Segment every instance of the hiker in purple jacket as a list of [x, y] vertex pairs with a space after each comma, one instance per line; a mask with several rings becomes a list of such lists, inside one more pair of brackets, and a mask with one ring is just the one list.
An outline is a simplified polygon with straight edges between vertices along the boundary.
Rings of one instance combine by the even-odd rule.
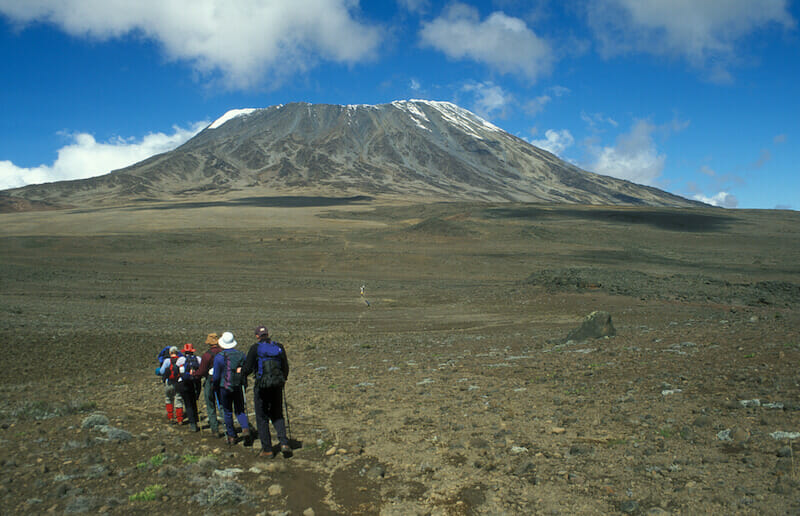
[[219, 341], [219, 346], [223, 349], [214, 357], [213, 370], [213, 382], [219, 395], [223, 410], [227, 436], [227, 442], [230, 446], [236, 443], [236, 432], [234, 427], [233, 418], [234, 413], [241, 427], [245, 446], [251, 446], [253, 441], [246, 412], [243, 389], [246, 379], [244, 372], [245, 354], [236, 349], [237, 343], [232, 332], [224, 332]]

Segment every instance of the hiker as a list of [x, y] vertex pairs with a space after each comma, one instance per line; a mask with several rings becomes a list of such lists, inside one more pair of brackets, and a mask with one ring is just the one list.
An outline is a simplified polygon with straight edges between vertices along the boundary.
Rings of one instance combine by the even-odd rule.
[[192, 374], [200, 368], [200, 360], [195, 354], [195, 349], [192, 343], [186, 343], [183, 348], [183, 362], [180, 366], [181, 377], [176, 386], [177, 391], [183, 399], [184, 404], [186, 411], [186, 415], [190, 425], [190, 429], [195, 432], [199, 431], [198, 422], [197, 400], [199, 396], [199, 379]]
[[205, 378], [202, 389], [209, 425], [210, 432], [215, 435], [221, 438], [223, 434], [219, 432], [219, 425], [217, 413], [217, 405], [219, 402], [216, 390], [214, 386], [212, 377], [213, 373], [213, 364], [215, 356], [223, 349], [218, 345], [219, 339], [217, 333], [209, 333], [206, 338], [205, 343], [210, 347], [202, 356], [200, 360], [200, 367], [193, 374], [198, 379]]
[[233, 420], [234, 413], [241, 427], [245, 446], [251, 446], [253, 441], [245, 408], [243, 389], [246, 382], [244, 371], [245, 354], [236, 349], [237, 343], [232, 332], [224, 332], [219, 341], [219, 346], [223, 349], [214, 357], [213, 368], [213, 381], [221, 401], [224, 415], [228, 445], [236, 444], [236, 433]]
[[177, 347], [171, 346], [168, 351], [168, 355], [163, 361], [160, 370], [160, 374], [163, 379], [165, 387], [165, 399], [167, 418], [168, 422], [182, 424], [183, 420], [183, 399], [177, 391], [177, 385], [180, 380], [180, 367], [179, 360], [183, 360], [184, 357], [180, 355]]
[[264, 326], [259, 326], [254, 330], [258, 341], [249, 348], [245, 363], [245, 375], [254, 374], [255, 382], [253, 393], [258, 433], [262, 449], [259, 456], [271, 459], [274, 455], [269, 427], [269, 420], [274, 425], [278, 438], [281, 452], [286, 457], [292, 456], [292, 451], [287, 436], [285, 423], [282, 413], [283, 388], [289, 373], [289, 364], [283, 345], [270, 339], [268, 329]]

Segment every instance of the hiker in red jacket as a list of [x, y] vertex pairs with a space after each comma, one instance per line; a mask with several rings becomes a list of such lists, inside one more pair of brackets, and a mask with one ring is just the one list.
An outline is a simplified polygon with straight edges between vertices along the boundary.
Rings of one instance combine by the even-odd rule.
[[218, 344], [219, 338], [217, 333], [209, 333], [205, 341], [209, 348], [202, 356], [199, 369], [192, 374], [199, 379], [204, 377], [203, 388], [203, 395], [205, 402], [209, 425], [211, 433], [219, 437], [223, 435], [219, 430], [219, 421], [217, 417], [217, 407], [218, 401], [216, 392], [214, 388], [212, 379], [214, 358], [222, 349]]

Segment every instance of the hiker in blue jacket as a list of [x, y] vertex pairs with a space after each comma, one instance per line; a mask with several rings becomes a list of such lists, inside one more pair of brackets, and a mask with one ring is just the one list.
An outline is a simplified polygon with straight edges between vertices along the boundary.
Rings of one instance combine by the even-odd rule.
[[234, 413], [241, 427], [245, 446], [251, 446], [253, 441], [245, 408], [243, 388], [246, 382], [244, 371], [245, 354], [236, 349], [237, 343], [232, 332], [224, 332], [219, 341], [219, 346], [223, 349], [214, 357], [212, 381], [219, 395], [223, 410], [227, 436], [227, 442], [230, 446], [236, 443], [236, 432], [234, 427], [233, 418]]
[[264, 326], [258, 326], [254, 332], [259, 341], [252, 345], [248, 351], [245, 363], [245, 375], [254, 374], [255, 378], [254, 395], [254, 401], [258, 432], [262, 448], [260, 456], [266, 458], [274, 457], [269, 426], [269, 420], [274, 425], [278, 438], [281, 452], [286, 457], [292, 456], [292, 451], [287, 437], [286, 426], [282, 412], [282, 401], [283, 389], [289, 373], [289, 364], [283, 345], [270, 339], [268, 329]]

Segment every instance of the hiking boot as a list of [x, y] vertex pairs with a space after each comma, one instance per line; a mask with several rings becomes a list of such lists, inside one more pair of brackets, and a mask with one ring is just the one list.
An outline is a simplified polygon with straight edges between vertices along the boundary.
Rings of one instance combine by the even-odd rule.
[[244, 446], [249, 447], [253, 445], [254, 440], [251, 432], [249, 428], [242, 430], [242, 434], [244, 443]]
[[282, 444], [280, 448], [282, 453], [284, 457], [291, 457], [293, 454], [292, 448], [287, 444]]
[[258, 456], [265, 459], [270, 459], [274, 458], [275, 454], [270, 450], [264, 450], [266, 451], [261, 451]]
[[190, 430], [193, 432], [199, 432], [200, 430], [197, 424], [192, 422], [191, 424], [190, 422]]

